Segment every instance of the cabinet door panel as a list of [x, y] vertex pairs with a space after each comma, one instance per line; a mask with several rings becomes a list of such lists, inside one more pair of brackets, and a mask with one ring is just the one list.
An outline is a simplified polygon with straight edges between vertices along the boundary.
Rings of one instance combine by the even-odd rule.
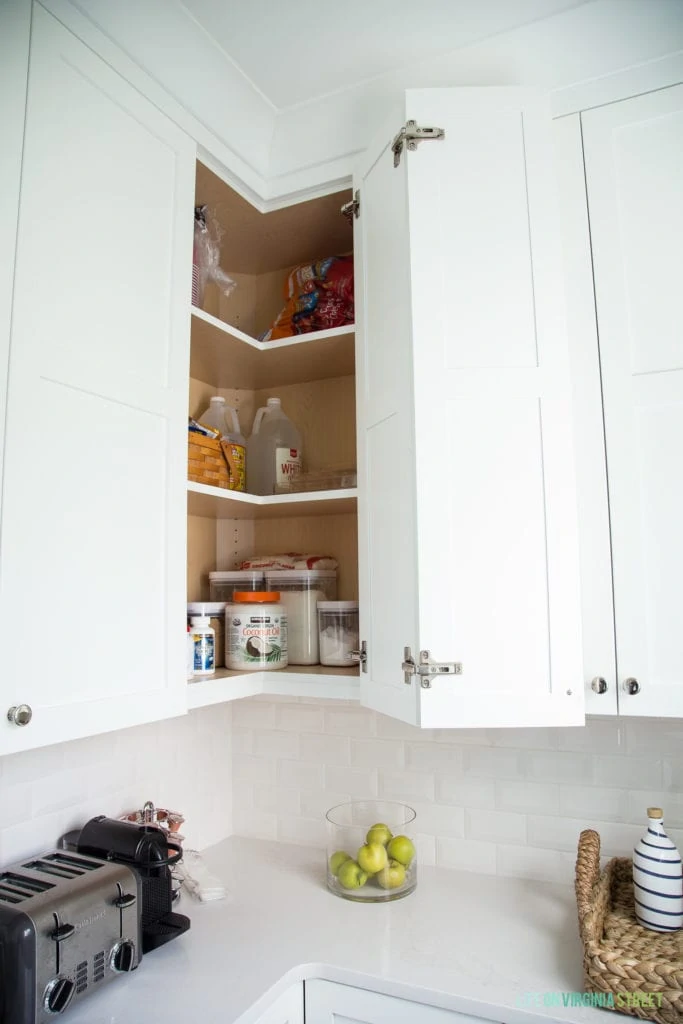
[[5, 724], [0, 742], [4, 751], [42, 744], [181, 713], [185, 708], [183, 615], [185, 543], [185, 439], [190, 253], [194, 147], [187, 138], [38, 5], [34, 6], [11, 347], [1, 548], [0, 607], [4, 692], [8, 704], [24, 702], [33, 707], [33, 722], [24, 730]]
[[419, 1024], [487, 1024], [482, 1018], [349, 986], [320, 980], [312, 980], [305, 983], [306, 1024]]
[[[363, 690], [363, 702], [426, 727], [579, 724], [583, 722], [577, 539], [568, 358], [563, 311], [563, 285], [556, 228], [550, 119], [547, 107], [528, 91], [512, 89], [413, 90], [407, 94], [406, 115], [420, 124], [445, 128], [445, 140], [421, 142], [413, 153], [404, 151], [396, 168], [389, 147], [359, 169], [361, 197], [359, 272], [364, 313], [358, 328], [361, 423], [359, 448], [380, 452], [372, 437], [381, 424], [386, 436], [382, 452], [388, 466], [392, 434], [400, 449], [400, 463], [387, 470], [389, 501], [369, 501], [370, 568], [362, 601], [372, 608], [374, 630], [368, 631], [369, 679]], [[415, 659], [425, 649], [437, 663], [462, 663], [462, 674], [438, 676], [429, 687], [405, 685], [401, 668], [404, 646], [411, 646]], [[381, 374], [365, 370], [393, 360], [400, 368], [400, 387], [383, 393]], [[395, 634], [379, 629], [380, 615], [399, 605]], [[394, 532], [394, 544], [372, 544], [383, 531]], [[372, 496], [370, 469], [359, 484]], [[378, 266], [395, 267], [393, 282]]]
[[[680, 329], [683, 307], [680, 286], [680, 241], [683, 231], [683, 85], [617, 103], [582, 115], [603, 388], [613, 559], [617, 663], [620, 711], [631, 715], [683, 716], [683, 643], [680, 627], [681, 581], [683, 577], [683, 478], [679, 470], [683, 459], [683, 335]], [[637, 678], [641, 692], [631, 696], [623, 689], [626, 678]]]

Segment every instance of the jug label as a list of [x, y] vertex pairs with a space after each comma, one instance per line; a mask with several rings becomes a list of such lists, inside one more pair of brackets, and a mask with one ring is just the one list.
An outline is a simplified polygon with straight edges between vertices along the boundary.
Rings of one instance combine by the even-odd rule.
[[229, 480], [229, 489], [246, 492], [246, 460], [245, 447], [228, 440], [223, 439], [221, 442], [222, 449], [228, 466]]
[[276, 452], [276, 485], [280, 486], [285, 484], [299, 474], [301, 470], [301, 451], [295, 448], [291, 448], [277, 447]]

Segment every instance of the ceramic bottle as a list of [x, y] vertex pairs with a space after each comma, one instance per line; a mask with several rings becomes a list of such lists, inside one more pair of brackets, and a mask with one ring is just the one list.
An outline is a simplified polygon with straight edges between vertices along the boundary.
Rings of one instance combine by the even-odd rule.
[[635, 847], [633, 853], [633, 881], [636, 918], [643, 927], [660, 932], [675, 931], [683, 927], [683, 867], [679, 850], [665, 832], [663, 821], [663, 812], [661, 808], [651, 807], [647, 810], [649, 827]]

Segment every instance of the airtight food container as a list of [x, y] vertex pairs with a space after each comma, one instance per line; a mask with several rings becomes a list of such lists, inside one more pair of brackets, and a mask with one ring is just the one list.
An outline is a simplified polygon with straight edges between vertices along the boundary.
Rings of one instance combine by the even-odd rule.
[[263, 570], [232, 570], [230, 571], [214, 571], [209, 573], [209, 585], [211, 601], [216, 602], [220, 601], [225, 602], [232, 601], [235, 591], [265, 591], [265, 578]]
[[336, 895], [356, 902], [388, 902], [407, 896], [415, 890], [417, 884], [416, 813], [410, 806], [393, 801], [367, 800], [341, 804], [331, 808], [326, 815], [327, 887]]
[[288, 655], [290, 664], [304, 665], [319, 664], [319, 644], [317, 606], [319, 601], [336, 599], [337, 581], [337, 570], [266, 570], [266, 584], [270, 590], [278, 590], [287, 615], [288, 635]]
[[236, 591], [231, 602], [225, 606], [226, 667], [233, 670], [248, 671], [278, 670], [288, 665], [287, 617], [278, 592], [268, 591]]
[[359, 607], [357, 601], [319, 601], [317, 606], [319, 629], [319, 655], [321, 665], [348, 667], [357, 666], [358, 662], [352, 653], [359, 649]]

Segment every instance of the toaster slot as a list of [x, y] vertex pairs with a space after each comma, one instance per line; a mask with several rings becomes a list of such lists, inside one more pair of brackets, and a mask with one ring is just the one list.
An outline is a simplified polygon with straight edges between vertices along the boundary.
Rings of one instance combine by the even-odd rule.
[[0, 886], [0, 903], [15, 904], [22, 902], [22, 900], [26, 898], [25, 896], [20, 896], [10, 890], [7, 890]]
[[52, 864], [45, 859], [40, 859], [28, 863], [22, 866], [28, 869], [55, 876], [60, 879], [65, 880], [69, 880], [80, 876], [86, 872], [67, 867], [60, 865]]
[[[0, 874], [0, 893], [17, 897], [13, 902], [19, 902], [22, 900], [44, 892], [50, 889], [54, 888], [54, 884], [38, 879], [28, 877], [9, 871]], [[12, 902], [8, 898], [4, 902]]]
[[93, 860], [89, 860], [73, 857], [59, 852], [42, 857], [42, 860], [72, 868], [78, 869], [80, 874], [90, 871], [101, 869], [102, 864]]

